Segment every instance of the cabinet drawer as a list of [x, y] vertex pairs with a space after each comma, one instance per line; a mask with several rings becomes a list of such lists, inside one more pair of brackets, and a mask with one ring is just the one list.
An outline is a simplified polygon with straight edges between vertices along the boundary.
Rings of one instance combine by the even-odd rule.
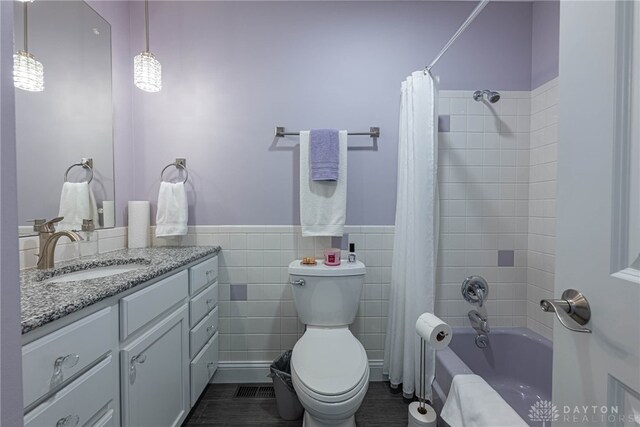
[[194, 406], [201, 394], [218, 367], [219, 333], [216, 333], [191, 363], [190, 369], [191, 379], [191, 407]]
[[22, 349], [23, 375], [23, 391], [24, 407], [27, 407], [74, 375], [93, 363], [106, 354], [117, 345], [117, 330], [115, 312], [113, 308], [109, 307], [75, 322], [44, 337], [26, 345]]
[[120, 304], [120, 335], [122, 340], [172, 307], [188, 296], [188, 275], [187, 271], [182, 271], [140, 291], [121, 299]]
[[218, 330], [218, 307], [215, 307], [207, 316], [190, 331], [190, 357], [193, 358], [203, 347], [207, 342]]
[[199, 321], [217, 305], [218, 299], [218, 283], [216, 282], [202, 292], [190, 301], [190, 327], [194, 327]]
[[218, 258], [216, 257], [212, 258], [190, 268], [190, 295], [195, 295], [207, 285], [216, 281], [218, 274]]
[[113, 406], [119, 398], [114, 395], [114, 380], [118, 380], [113, 375], [114, 370], [112, 357], [110, 354], [107, 358], [54, 395], [51, 399], [47, 400], [25, 415], [24, 422], [25, 427], [32, 427], [66, 425], [72, 426], [77, 425], [84, 425], [106, 407]]

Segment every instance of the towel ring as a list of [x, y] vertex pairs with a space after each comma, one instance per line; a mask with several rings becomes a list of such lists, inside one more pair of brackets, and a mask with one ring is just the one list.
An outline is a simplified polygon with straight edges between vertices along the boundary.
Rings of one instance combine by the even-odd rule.
[[176, 162], [171, 163], [167, 165], [162, 169], [160, 178], [162, 183], [164, 180], [163, 175], [166, 170], [170, 167], [173, 166], [177, 168], [177, 169], [181, 169], [185, 171], [185, 177], [183, 183], [184, 184], [187, 182], [189, 175], [188, 171], [185, 164], [184, 163], [177, 160]]
[[83, 159], [83, 161], [79, 163], [72, 164], [69, 168], [67, 168], [64, 174], [64, 182], [68, 182], [68, 174], [71, 169], [75, 167], [81, 167], [85, 169], [88, 169], [90, 173], [90, 177], [88, 181], [87, 180], [88, 185], [93, 179], [94, 174], [93, 172], [92, 163], [91, 159]]

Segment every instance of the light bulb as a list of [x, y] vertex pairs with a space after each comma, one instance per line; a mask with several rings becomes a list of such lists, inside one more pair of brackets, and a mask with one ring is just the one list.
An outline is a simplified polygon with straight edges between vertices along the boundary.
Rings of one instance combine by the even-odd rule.
[[44, 90], [44, 72], [42, 63], [38, 61], [28, 52], [20, 49], [14, 56], [14, 66], [13, 70], [14, 84], [15, 87], [26, 91], [37, 92]]
[[136, 86], [142, 90], [149, 92], [158, 92], [162, 89], [161, 68], [161, 64], [152, 53], [144, 51], [134, 57], [134, 81]]

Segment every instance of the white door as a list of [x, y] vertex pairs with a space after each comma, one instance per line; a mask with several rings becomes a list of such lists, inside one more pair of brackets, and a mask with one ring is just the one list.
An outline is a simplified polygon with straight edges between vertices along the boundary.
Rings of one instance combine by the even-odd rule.
[[586, 426], [640, 426], [640, 267], [638, 239], [640, 235], [640, 219], [638, 207], [639, 171], [640, 71], [640, 2], [622, 1], [562, 1], [560, 16], [560, 77], [556, 265], [555, 295], [558, 299], [565, 289], [573, 288], [583, 293], [591, 307], [590, 333], [571, 332], [556, 320], [554, 326], [553, 390], [552, 400], [557, 410], [552, 416], [555, 425]]

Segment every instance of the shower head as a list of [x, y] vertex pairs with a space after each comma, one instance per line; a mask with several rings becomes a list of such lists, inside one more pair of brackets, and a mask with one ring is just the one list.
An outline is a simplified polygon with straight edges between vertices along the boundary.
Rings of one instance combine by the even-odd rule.
[[486, 95], [486, 97], [487, 101], [491, 103], [495, 103], [499, 101], [501, 96], [499, 92], [486, 89], [481, 91], [479, 90], [475, 91], [473, 95], [474, 100], [478, 101], [482, 101], [484, 96]]

